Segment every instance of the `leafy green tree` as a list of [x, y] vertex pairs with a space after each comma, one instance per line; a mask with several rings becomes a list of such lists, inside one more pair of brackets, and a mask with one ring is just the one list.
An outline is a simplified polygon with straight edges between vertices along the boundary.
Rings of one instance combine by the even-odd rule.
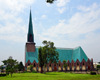
[[44, 47], [40, 47], [39, 50], [39, 56], [38, 57], [39, 63], [41, 67], [41, 73], [43, 69], [43, 66], [50, 62], [53, 63], [57, 63], [59, 59], [59, 55], [57, 51], [56, 52], [56, 47], [55, 47], [53, 42], [48, 41], [48, 43], [45, 39], [42, 43], [44, 44]]
[[18, 65], [18, 71], [24, 71], [24, 66], [22, 62], [21, 61]]
[[53, 42], [48, 41], [48, 43], [45, 39], [42, 43], [44, 44], [43, 51], [43, 58], [44, 56], [43, 60], [44, 58], [44, 63], [46, 64], [50, 61], [52, 62], [50, 63], [54, 63], [58, 62], [59, 58], [59, 55], [57, 51], [56, 52], [56, 47], [55, 47]]
[[97, 74], [100, 69], [100, 65], [97, 65], [97, 69], [96, 67], [97, 72]]
[[15, 72], [18, 72], [18, 68], [19, 64], [17, 64], [13, 67], [15, 68]]
[[100, 65], [97, 65], [97, 68], [100, 69]]
[[65, 69], [66, 70], [67, 70], [66, 66], [67, 68], [66, 60], [63, 60], [63, 66]]
[[33, 69], [33, 65], [30, 65], [30, 70], [32, 73]]
[[52, 3], [56, 0], [46, 0], [47, 3]]
[[99, 63], [100, 65], [100, 62], [98, 62]]
[[9, 75], [10, 72], [12, 78], [12, 74], [16, 71], [16, 65], [18, 65], [18, 64], [17, 60], [12, 59], [12, 57], [10, 57], [6, 60], [2, 61], [6, 66], [6, 71]]
[[42, 47], [40, 47], [39, 50], [38, 61], [39, 59], [39, 65], [41, 68], [41, 73], [43, 73], [43, 67], [44, 63], [43, 60], [43, 56], [41, 55], [43, 55], [42, 51]]

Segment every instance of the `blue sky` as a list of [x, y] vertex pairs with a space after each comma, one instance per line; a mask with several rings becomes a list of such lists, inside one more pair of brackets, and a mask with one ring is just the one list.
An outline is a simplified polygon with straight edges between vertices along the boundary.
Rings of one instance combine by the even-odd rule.
[[74, 48], [80, 46], [82, 47], [86, 54], [90, 59], [93, 58], [94, 60], [94, 62], [96, 62], [100, 61], [100, 0], [58, 0], [51, 4], [46, 3], [45, 0], [0, 0], [0, 56], [0, 64], [2, 64], [2, 60], [6, 59], [10, 56], [11, 56], [19, 61], [23, 61], [24, 63], [25, 49], [25, 44], [27, 41], [27, 36], [29, 19], [30, 5], [31, 7], [32, 16], [33, 24], [33, 28], [35, 39], [36, 46], [42, 46], [42, 41], [45, 40], [49, 40], [54, 42], [56, 47], [69, 48]]

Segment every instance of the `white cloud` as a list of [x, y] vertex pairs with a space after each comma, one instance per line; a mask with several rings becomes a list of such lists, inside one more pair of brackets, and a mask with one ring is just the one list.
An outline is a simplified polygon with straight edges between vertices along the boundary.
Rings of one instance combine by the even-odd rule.
[[78, 6], [78, 9], [82, 11], [86, 11], [85, 12], [87, 11], [94, 10], [99, 7], [97, 5], [96, 3], [93, 3], [93, 5], [89, 7], [83, 6]]
[[[100, 12], [100, 9], [94, 9], [91, 7], [90, 6], [90, 11], [86, 12], [87, 13], [82, 12], [78, 12], [71, 17], [73, 18], [70, 19], [68, 23], [64, 22], [60, 22], [55, 26], [54, 26], [49, 29], [48, 29], [47, 33], [48, 31], [48, 37], [50, 32], [52, 35], [50, 36], [59, 36], [59, 34], [66, 34], [72, 36], [76, 36], [74, 37], [81, 35], [79, 34], [84, 34], [94, 31], [98, 29], [100, 29], [100, 25], [99, 27], [100, 23], [100, 14], [99, 16]], [[91, 5], [94, 6], [94, 5], [95, 4]]]
[[19, 24], [17, 22], [15, 23], [10, 24], [12, 23], [6, 23], [6, 25], [5, 26], [1, 26], [0, 29], [0, 40], [4, 40], [18, 42], [25, 42], [26, 41], [26, 37], [25, 39], [26, 35], [25, 36], [26, 32], [27, 34], [26, 27], [27, 26], [23, 25], [24, 26], [18, 25], [21, 24], [20, 22]]
[[58, 8], [59, 13], [61, 14], [67, 9], [64, 7], [62, 8]]
[[[0, 35], [0, 39], [2, 40], [6, 40], [10, 42], [19, 42], [22, 43], [27, 41], [25, 40], [26, 38], [25, 34], [24, 36], [14, 35]], [[23, 40], [23, 38], [24, 38], [24, 39]]]
[[64, 6], [69, 2], [71, 1], [69, 0], [58, 0], [57, 5], [59, 7], [63, 7]]
[[47, 17], [46, 15], [42, 15], [41, 18], [44, 19]]
[[26, 8], [28, 4], [29, 6], [33, 3], [34, 3], [35, 0], [0, 0], [0, 7], [3, 9], [14, 11], [19, 11], [17, 12], [22, 11], [22, 9]]
[[23, 42], [24, 41], [25, 43], [26, 40], [25, 35], [27, 31], [26, 28], [27, 24], [24, 23], [22, 18], [20, 18], [22, 17], [18, 15], [22, 14], [20, 13], [25, 11], [23, 10], [27, 8], [31, 6], [30, 5], [34, 3], [35, 0], [0, 0], [0, 23], [1, 21], [0, 26], [0, 39], [3, 40], [8, 40], [18, 42]]
[[63, 12], [67, 9], [66, 8], [65, 6], [71, 1], [69, 0], [58, 0], [57, 5], [58, 8], [57, 9], [60, 14], [65, 13]]

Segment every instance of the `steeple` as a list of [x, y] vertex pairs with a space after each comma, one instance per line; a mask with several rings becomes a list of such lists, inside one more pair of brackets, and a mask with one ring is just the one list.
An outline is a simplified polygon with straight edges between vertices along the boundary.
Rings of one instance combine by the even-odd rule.
[[31, 9], [30, 12], [29, 22], [28, 35], [27, 42], [33, 42], [34, 44], [34, 38], [33, 29], [32, 20]]

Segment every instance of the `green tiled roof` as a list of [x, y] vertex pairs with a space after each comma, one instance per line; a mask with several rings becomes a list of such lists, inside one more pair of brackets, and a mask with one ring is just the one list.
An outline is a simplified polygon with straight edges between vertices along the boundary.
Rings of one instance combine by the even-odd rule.
[[72, 59], [75, 61], [78, 59], [80, 62], [80, 47], [73, 49]]
[[[88, 60], [88, 58], [84, 52], [81, 47], [77, 47], [77, 48], [72, 49], [74, 48], [57, 48], [56, 51], [58, 51], [59, 55], [59, 59], [62, 63], [64, 59], [65, 60], [68, 61], [69, 59], [70, 63], [73, 59], [75, 63], [77, 59], [81, 62], [83, 59], [86, 61]], [[37, 47], [35, 52], [27, 52], [26, 50], [26, 64], [29, 59], [32, 64], [34, 60], [38, 63], [38, 49]]]
[[57, 52], [58, 50], [59, 55], [59, 59], [62, 63], [64, 59], [65, 60], [67, 61], [67, 60], [71, 61], [72, 59], [72, 57], [73, 49], [66, 49], [60, 48], [62, 49], [56, 49]]

